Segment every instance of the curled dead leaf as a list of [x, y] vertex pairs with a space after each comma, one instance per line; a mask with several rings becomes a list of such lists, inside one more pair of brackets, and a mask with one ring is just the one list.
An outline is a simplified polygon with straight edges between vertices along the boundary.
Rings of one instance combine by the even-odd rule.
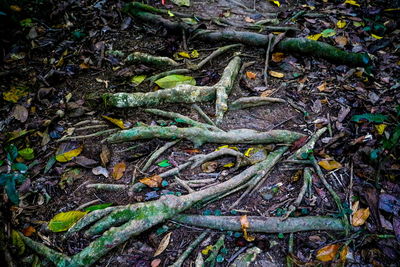
[[153, 175], [155, 176], [147, 177], [143, 178], [138, 181], [152, 188], [156, 187], [160, 187], [162, 181], [162, 177], [158, 175]]
[[217, 168], [218, 167], [218, 163], [215, 161], [208, 161], [210, 162], [206, 162], [201, 165], [201, 168], [203, 172], [210, 173], [214, 172]]
[[121, 179], [126, 169], [126, 163], [122, 161], [116, 164], [113, 169], [112, 176], [115, 180], [117, 180]]
[[352, 220], [352, 225], [357, 227], [363, 225], [370, 215], [370, 211], [369, 208], [365, 208], [367, 209], [358, 209], [354, 214]]
[[250, 224], [248, 220], [247, 215], [244, 215], [240, 217], [240, 220], [241, 226], [243, 233], [243, 237], [244, 237], [246, 241], [251, 242], [255, 240], [255, 237], [248, 234], [247, 230], [250, 226]]
[[274, 77], [279, 78], [283, 78], [285, 75], [282, 73], [274, 71], [269, 71], [269, 74]]
[[168, 246], [169, 245], [172, 232], [169, 233], [165, 236], [164, 236], [159, 245], [156, 251], [153, 256], [155, 257], [161, 254]]
[[339, 244], [331, 244], [329, 245], [324, 247], [318, 250], [316, 256], [317, 259], [324, 262], [332, 261], [336, 256], [341, 245]]

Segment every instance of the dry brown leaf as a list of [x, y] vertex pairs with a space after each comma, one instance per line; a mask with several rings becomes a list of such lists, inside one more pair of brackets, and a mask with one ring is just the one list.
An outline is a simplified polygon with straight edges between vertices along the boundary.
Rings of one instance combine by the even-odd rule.
[[284, 53], [280, 52], [275, 52], [277, 53], [273, 53], [271, 58], [273, 62], [276, 62], [277, 63], [282, 61], [284, 57]]
[[102, 151], [100, 155], [101, 162], [104, 167], [109, 163], [111, 154], [110, 151], [106, 145], [103, 145], [102, 147]]
[[356, 214], [355, 213], [359, 208], [359, 201], [358, 200], [356, 201], [352, 204], [351, 210], [352, 208], [352, 215]]
[[343, 246], [340, 252], [340, 259], [343, 263], [344, 261], [345, 263], [346, 259], [348, 252], [349, 249], [347, 245], [346, 245], [344, 246]]
[[255, 79], [256, 78], [256, 74], [252, 72], [248, 71], [246, 73], [246, 77], [249, 79]]
[[27, 227], [22, 230], [23, 235], [29, 237], [34, 233], [36, 232], [36, 229], [34, 227], [30, 226]]
[[318, 90], [322, 92], [327, 91], [327, 89], [326, 82], [324, 82], [316, 88], [318, 89]]
[[122, 161], [116, 164], [113, 169], [112, 176], [115, 180], [117, 180], [121, 179], [126, 169], [126, 163]]
[[352, 225], [356, 227], [359, 226], [363, 225], [370, 215], [370, 212], [369, 208], [365, 208], [367, 209], [360, 209], [355, 212], [352, 219]]
[[339, 36], [335, 37], [335, 42], [341, 47], [343, 47], [347, 45], [348, 41], [348, 39], [346, 37], [342, 36]]
[[203, 172], [210, 173], [214, 172], [217, 168], [218, 167], [218, 163], [215, 161], [208, 161], [210, 162], [206, 162], [201, 165], [201, 168]]
[[251, 242], [255, 240], [255, 238], [254, 236], [250, 236], [247, 232], [247, 230], [250, 226], [247, 216], [248, 215], [244, 215], [240, 217], [240, 219], [241, 227], [243, 231], [243, 236], [246, 241]]
[[263, 92], [262, 92], [260, 96], [263, 97], [267, 97], [271, 96], [274, 91], [275, 90], [267, 90]]
[[301, 169], [297, 171], [292, 177], [292, 182], [297, 182], [299, 180], [303, 173], [303, 170]]
[[342, 165], [338, 162], [334, 160], [322, 160], [324, 161], [319, 161], [318, 164], [319, 165], [326, 170], [329, 171], [336, 169], [338, 169], [342, 167]]
[[143, 178], [138, 181], [152, 188], [156, 187], [160, 187], [162, 181], [162, 177], [158, 175], [153, 175], [155, 176], [147, 177]]
[[164, 236], [159, 245], [156, 251], [153, 256], [154, 257], [158, 256], [159, 255], [166, 249], [169, 244], [172, 232], [169, 233], [165, 236]]
[[336, 256], [339, 249], [341, 245], [339, 244], [332, 244], [327, 246], [326, 246], [318, 250], [316, 256], [317, 259], [324, 262], [332, 261]]
[[285, 75], [282, 73], [274, 71], [269, 71], [269, 74], [274, 77], [279, 78], [283, 78]]
[[20, 105], [15, 105], [13, 109], [12, 116], [17, 120], [23, 123], [27, 120], [29, 112], [28, 111], [24, 106]]

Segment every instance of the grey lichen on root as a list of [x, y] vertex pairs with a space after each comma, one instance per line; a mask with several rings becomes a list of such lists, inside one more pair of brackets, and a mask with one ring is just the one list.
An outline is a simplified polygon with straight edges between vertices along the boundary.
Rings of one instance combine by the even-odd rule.
[[159, 90], [154, 92], [142, 93], [124, 93], [104, 94], [103, 97], [106, 105], [114, 106], [120, 108], [146, 106], [153, 107], [166, 103], [186, 103], [207, 102], [215, 99], [216, 95], [216, 87], [224, 86], [226, 91], [230, 92], [233, 82], [239, 71], [241, 63], [241, 59], [238, 57], [234, 57], [225, 68], [223, 73], [219, 82], [213, 86], [195, 86], [186, 84], [182, 84], [170, 89]]
[[180, 65], [180, 64], [172, 59], [167, 57], [155, 56], [148, 54], [140, 52], [134, 52], [127, 56], [127, 57], [124, 62], [131, 63], [137, 63], [148, 64], [153, 66], [162, 68], [165, 67], [171, 67], [169, 66], [176, 67]]

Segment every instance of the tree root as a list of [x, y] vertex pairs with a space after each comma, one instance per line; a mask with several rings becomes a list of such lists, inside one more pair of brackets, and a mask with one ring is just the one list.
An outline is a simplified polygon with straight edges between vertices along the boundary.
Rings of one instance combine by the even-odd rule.
[[196, 127], [181, 128], [174, 126], [165, 127], [157, 126], [147, 126], [143, 127], [135, 127], [127, 130], [123, 130], [111, 135], [104, 140], [110, 143], [116, 143], [139, 140], [156, 138], [167, 139], [186, 139], [192, 142], [195, 147], [199, 147], [205, 143], [234, 144], [244, 143], [245, 144], [259, 144], [280, 143], [289, 144], [304, 136], [303, 134], [286, 130], [273, 130], [265, 132], [261, 132], [249, 129], [241, 129], [231, 130], [227, 132], [216, 132]]
[[196, 65], [190, 66], [190, 69], [194, 70], [198, 70], [202, 68], [205, 64], [222, 54], [231, 49], [243, 46], [242, 44], [231, 44], [233, 45], [229, 45], [221, 47], [216, 50], [209, 55]]
[[[179, 197], [170, 195], [163, 196], [157, 200], [144, 203], [140, 203], [119, 207], [112, 207], [108, 208], [107, 212], [112, 211], [107, 215], [98, 221], [86, 231], [86, 235], [92, 235], [105, 231], [102, 236], [93, 241], [79, 253], [71, 257], [67, 257], [45, 246], [30, 239], [24, 238], [26, 244], [34, 250], [50, 260], [58, 266], [90, 266], [115, 247], [125, 242], [131, 237], [137, 235], [150, 228], [173, 217], [207, 197], [219, 195], [231, 190], [246, 182], [258, 172], [261, 170], [270, 170], [278, 161], [287, 149], [287, 147], [282, 147], [277, 150], [269, 154], [265, 160], [250, 167], [238, 175], [225, 182], [216, 185], [212, 187]], [[89, 220], [85, 219], [91, 216], [92, 212], [85, 216], [77, 223], [82, 228], [87, 226], [80, 222], [86, 221], [89, 224], [93, 222], [93, 218]], [[99, 210], [96, 219], [101, 215], [102, 210]]]
[[[128, 4], [125, 9], [130, 15], [143, 21], [154, 24], [161, 24], [168, 30], [180, 33], [183, 30], [190, 34], [195, 38], [206, 41], [221, 42], [229, 42], [240, 43], [252, 46], [261, 47], [267, 47], [269, 40], [268, 36], [251, 32], [229, 31], [215, 31], [198, 29], [194, 28], [187, 24], [180, 22], [173, 22], [160, 16], [144, 11], [143, 5], [139, 5], [134, 2]], [[342, 50], [328, 44], [304, 38], [286, 38], [278, 43], [276, 47], [278, 51], [297, 53], [314, 56], [318, 58], [322, 58], [335, 63], [358, 66], [369, 66], [371, 61], [367, 53], [353, 53]], [[156, 13], [158, 12], [150, 11]]]
[[225, 91], [229, 93], [239, 70], [240, 69], [241, 61], [239, 57], [234, 57], [225, 69], [219, 82], [213, 86], [194, 86], [186, 84], [182, 84], [170, 89], [159, 90], [154, 92], [142, 93], [126, 93], [104, 94], [103, 98], [106, 104], [109, 105], [121, 108], [128, 107], [151, 106], [157, 106], [166, 103], [184, 103], [207, 102], [215, 99], [216, 95], [216, 88], [225, 87]]
[[179, 63], [167, 57], [161, 57], [139, 52], [135, 52], [131, 54], [125, 59], [125, 62], [132, 63], [140, 63], [147, 64], [158, 67], [165, 67], [169, 66], [176, 67], [180, 65]]
[[[283, 221], [282, 218], [276, 217], [271, 217], [249, 216], [248, 219], [250, 226], [248, 229], [249, 232], [274, 233], [287, 233], [305, 231], [344, 231], [345, 227], [340, 219], [330, 217], [314, 216], [299, 217], [295, 218], [290, 217]], [[177, 222], [199, 227], [209, 228], [224, 231], [241, 231], [240, 216], [214, 216], [192, 215], [177, 215], [172, 220]]]
[[236, 100], [230, 104], [229, 105], [229, 110], [236, 110], [259, 106], [264, 105], [271, 103], [286, 103], [286, 101], [282, 99], [278, 98], [266, 97], [244, 97]]
[[192, 106], [191, 106], [200, 116], [201, 117], [209, 124], [215, 126], [216, 126], [215, 124], [204, 112], [197, 104], [192, 104]]
[[160, 155], [173, 146], [179, 142], [181, 140], [176, 140], [174, 141], [168, 142], [163, 146], [152, 153], [152, 154], [144, 166], [141, 171], [144, 172], [152, 165], [154, 161], [158, 159]]

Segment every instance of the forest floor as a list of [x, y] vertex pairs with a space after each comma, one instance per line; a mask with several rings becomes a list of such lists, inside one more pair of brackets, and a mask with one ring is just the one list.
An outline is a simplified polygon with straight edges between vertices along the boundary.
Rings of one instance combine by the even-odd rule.
[[[184, 195], [188, 192], [171, 175], [155, 186], [151, 184], [140, 192], [108, 191], [85, 188], [90, 183], [131, 184], [147, 177], [153, 177], [185, 162], [193, 155], [213, 152], [225, 144], [206, 144], [196, 148], [191, 141], [182, 140], [164, 152], [145, 172], [141, 171], [149, 156], [168, 141], [156, 138], [148, 140], [110, 144], [101, 142], [107, 135], [81, 139], [63, 138], [90, 134], [108, 129], [129, 128], [143, 124], [165, 126], [178, 123], [145, 112], [143, 107], [117, 108], [105, 105], [100, 96], [104, 93], [127, 92], [149, 92], [163, 89], [146, 81], [138, 82], [143, 75], [148, 77], [168, 69], [141, 64], [129, 64], [123, 60], [133, 51], [173, 58], [182, 64], [197, 63], [218, 48], [231, 43], [216, 43], [201, 41], [166, 31], [163, 27], [144, 23], [122, 12], [123, 1], [68, 0], [63, 1], [5, 1], [0, 10], [1, 27], [0, 84], [0, 156], [1, 216], [2, 228], [0, 244], [7, 244], [0, 258], [15, 267], [50, 263], [23, 246], [11, 231], [16, 230], [31, 238], [67, 255], [77, 254], [92, 241], [79, 234], [66, 239], [48, 229], [47, 224], [58, 213], [79, 210], [98, 204], [121, 205], [157, 199], [164, 194]], [[242, 232], [213, 230], [190, 255], [183, 266], [193, 266], [199, 252], [206, 259], [210, 254], [210, 248], [224, 232], [224, 247], [218, 254], [216, 266], [228, 266], [246, 249], [256, 246], [262, 250], [249, 266], [285, 266], [289, 257], [294, 265], [397, 266], [400, 258], [400, 150], [400, 53], [399, 5], [392, 1], [338, 1], [192, 0], [190, 7], [180, 7], [167, 0], [164, 6], [160, 1], [146, 1], [151, 6], [170, 10], [170, 19], [176, 19], [173, 13], [178, 12], [229, 21], [231, 25], [218, 21], [199, 22], [191, 18], [186, 21], [208, 29], [252, 31], [245, 28], [267, 18], [277, 19], [279, 24], [299, 28], [287, 32], [286, 37], [310, 37], [351, 52], [368, 53], [373, 62], [367, 67], [340, 65], [307, 55], [270, 51], [267, 86], [263, 74], [267, 49], [245, 45], [228, 51], [207, 63], [204, 67], [185, 75], [193, 77], [198, 85], [214, 85], [234, 55], [239, 55], [246, 67], [242, 67], [229, 97], [229, 102], [247, 96], [264, 96], [285, 99], [287, 103], [276, 103], [227, 112], [219, 127], [224, 130], [245, 128], [261, 131], [284, 129], [312, 136], [317, 130], [327, 126], [328, 131], [319, 139], [313, 151], [328, 181], [337, 193], [354, 228], [347, 236], [342, 232], [312, 231], [285, 234], [249, 233], [256, 238], [251, 242]], [[246, 196], [234, 209], [231, 205], [243, 194], [242, 190], [205, 206], [187, 210], [190, 214], [283, 217], [300, 192], [304, 166], [280, 162], [255, 192]], [[129, 240], [99, 260], [95, 266], [169, 266], [204, 229], [171, 221], [166, 221]], [[307, 196], [291, 216], [321, 215], [341, 218], [334, 201], [318, 176], [313, 175], [312, 194]], [[178, 173], [182, 180], [214, 178], [213, 184], [225, 181], [245, 169], [234, 167], [235, 157], [224, 157]], [[179, 113], [199, 121], [204, 121], [189, 103], [159, 105], [155, 108]], [[276, 145], [231, 144], [231, 148], [246, 154], [267, 153], [275, 149]], [[197, 103], [210, 118], [214, 118], [215, 106], [214, 102]], [[72, 150], [75, 157], [64, 162], [54, 157]], [[257, 33], [278, 35], [280, 31], [262, 29]], [[302, 144], [294, 143], [290, 150], [295, 151]], [[153, 257], [158, 248], [162, 253]]]

